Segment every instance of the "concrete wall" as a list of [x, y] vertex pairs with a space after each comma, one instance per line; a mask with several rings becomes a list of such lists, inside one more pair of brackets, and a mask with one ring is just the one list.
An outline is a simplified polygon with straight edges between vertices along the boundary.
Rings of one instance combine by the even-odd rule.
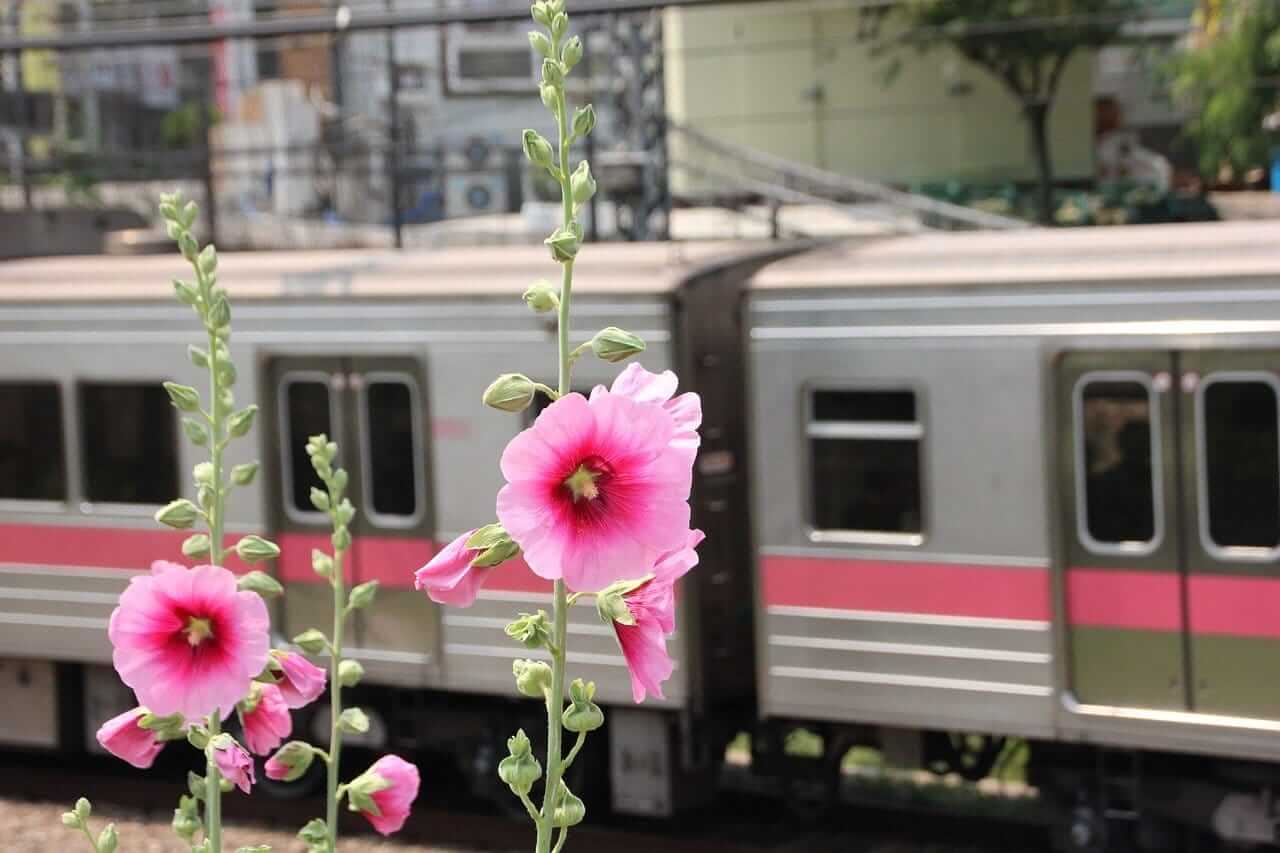
[[[859, 38], [859, 12], [822, 0], [784, 2], [669, 10], [665, 20], [667, 105], [672, 118], [725, 139], [788, 158], [853, 175], [890, 182], [1030, 179], [1034, 174], [1026, 130], [1015, 101], [997, 80], [946, 47], [922, 54], [908, 49], [894, 54], [902, 63], [898, 76], [887, 86], [878, 75], [891, 60], [874, 54], [871, 42]], [[1092, 56], [1081, 52], [1065, 72], [1051, 120], [1051, 141], [1058, 177], [1075, 178], [1092, 175]], [[678, 142], [672, 149], [673, 160], [681, 155]]]

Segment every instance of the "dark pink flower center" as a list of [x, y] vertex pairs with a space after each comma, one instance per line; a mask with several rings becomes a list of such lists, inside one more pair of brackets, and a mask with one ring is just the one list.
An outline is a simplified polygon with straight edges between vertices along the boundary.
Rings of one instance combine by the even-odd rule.
[[183, 630], [188, 644], [194, 648], [198, 647], [205, 641], [213, 638], [214, 634], [211, 619], [195, 616], [189, 616], [186, 621], [186, 626]]

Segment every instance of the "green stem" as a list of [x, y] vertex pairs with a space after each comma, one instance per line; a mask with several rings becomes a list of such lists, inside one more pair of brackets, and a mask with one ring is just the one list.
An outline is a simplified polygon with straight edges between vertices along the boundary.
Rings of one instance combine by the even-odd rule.
[[339, 672], [342, 656], [343, 631], [346, 617], [344, 597], [345, 593], [345, 581], [343, 565], [344, 550], [335, 549], [334, 553], [332, 582], [333, 590], [333, 632], [331, 640], [330, 685], [331, 723], [327, 784], [327, 802], [326, 823], [330, 853], [336, 853], [338, 834], [338, 789], [340, 774], [341, 729], [340, 722], [342, 707]]
[[568, 832], [568, 828], [563, 826], [560, 830], [559, 837], [554, 848], [553, 853], [560, 853], [563, 849], [567, 840]]
[[[554, 583], [552, 682], [547, 704], [548, 726], [546, 765], [546, 779], [541, 816], [538, 826], [536, 853], [551, 853], [554, 804], [563, 773], [562, 754], [562, 727], [568, 610], [567, 589], [562, 578]], [[570, 392], [573, 356], [569, 345], [572, 292], [573, 260], [564, 262], [558, 313], [559, 393], [563, 395]], [[574, 220], [569, 164], [569, 139], [567, 93], [561, 86], [556, 117], [559, 139], [559, 178], [562, 196], [563, 227], [569, 228]], [[554, 54], [558, 56], [558, 38], [553, 47]], [[563, 832], [557, 850], [564, 844]]]
[[578, 733], [577, 740], [564, 760], [562, 767], [562, 773], [567, 771], [583, 747], [587, 736], [587, 732], [583, 731]]
[[99, 853], [99, 849], [97, 842], [86, 822], [82, 822], [80, 826], [95, 853]]
[[[210, 439], [212, 474], [212, 499], [207, 511], [210, 541], [210, 563], [221, 566], [224, 558], [224, 521], [225, 491], [223, 477], [223, 454], [226, 411], [223, 403], [216, 356], [218, 341], [215, 329], [207, 325], [210, 392]], [[206, 769], [206, 832], [210, 853], [221, 853], [221, 777], [210, 751]], [[200, 270], [198, 261], [193, 263], [206, 308], [211, 304], [212, 287], [208, 279]], [[219, 734], [221, 720], [220, 709], [215, 709], [208, 719], [208, 728], [211, 738]]]

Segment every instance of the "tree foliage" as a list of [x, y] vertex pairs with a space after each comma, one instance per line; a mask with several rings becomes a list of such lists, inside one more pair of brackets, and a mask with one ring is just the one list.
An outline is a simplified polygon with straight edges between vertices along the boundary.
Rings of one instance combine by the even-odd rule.
[[1271, 0], [1220, 0], [1205, 5], [1197, 16], [1198, 31], [1185, 52], [1173, 61], [1173, 87], [1175, 96], [1192, 111], [1186, 132], [1197, 143], [1201, 173], [1213, 178], [1225, 164], [1238, 175], [1267, 162], [1268, 149], [1280, 136], [1262, 129], [1264, 118], [1280, 109], [1280, 4]]
[[1040, 219], [1047, 222], [1051, 217], [1053, 174], [1047, 132], [1048, 117], [1064, 71], [1077, 51], [1099, 48], [1117, 39], [1124, 25], [1142, 15], [1142, 0], [907, 0], [886, 14], [904, 17], [906, 29], [892, 40], [892, 46], [913, 46], [922, 52], [947, 45], [1000, 81], [1020, 105], [1026, 121], [1038, 176]]

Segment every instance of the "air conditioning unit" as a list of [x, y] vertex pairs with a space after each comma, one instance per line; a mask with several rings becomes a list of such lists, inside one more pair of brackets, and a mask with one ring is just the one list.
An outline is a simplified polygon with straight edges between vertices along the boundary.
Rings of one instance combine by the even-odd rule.
[[450, 24], [445, 31], [447, 89], [454, 93], [468, 95], [493, 94], [523, 94], [531, 90], [536, 82], [540, 62], [530, 45], [524, 27], [500, 26], [485, 28], [464, 24]]
[[476, 173], [450, 174], [447, 178], [445, 192], [445, 216], [451, 218], [500, 213], [506, 212], [508, 208], [507, 179], [504, 173], [478, 172]]

